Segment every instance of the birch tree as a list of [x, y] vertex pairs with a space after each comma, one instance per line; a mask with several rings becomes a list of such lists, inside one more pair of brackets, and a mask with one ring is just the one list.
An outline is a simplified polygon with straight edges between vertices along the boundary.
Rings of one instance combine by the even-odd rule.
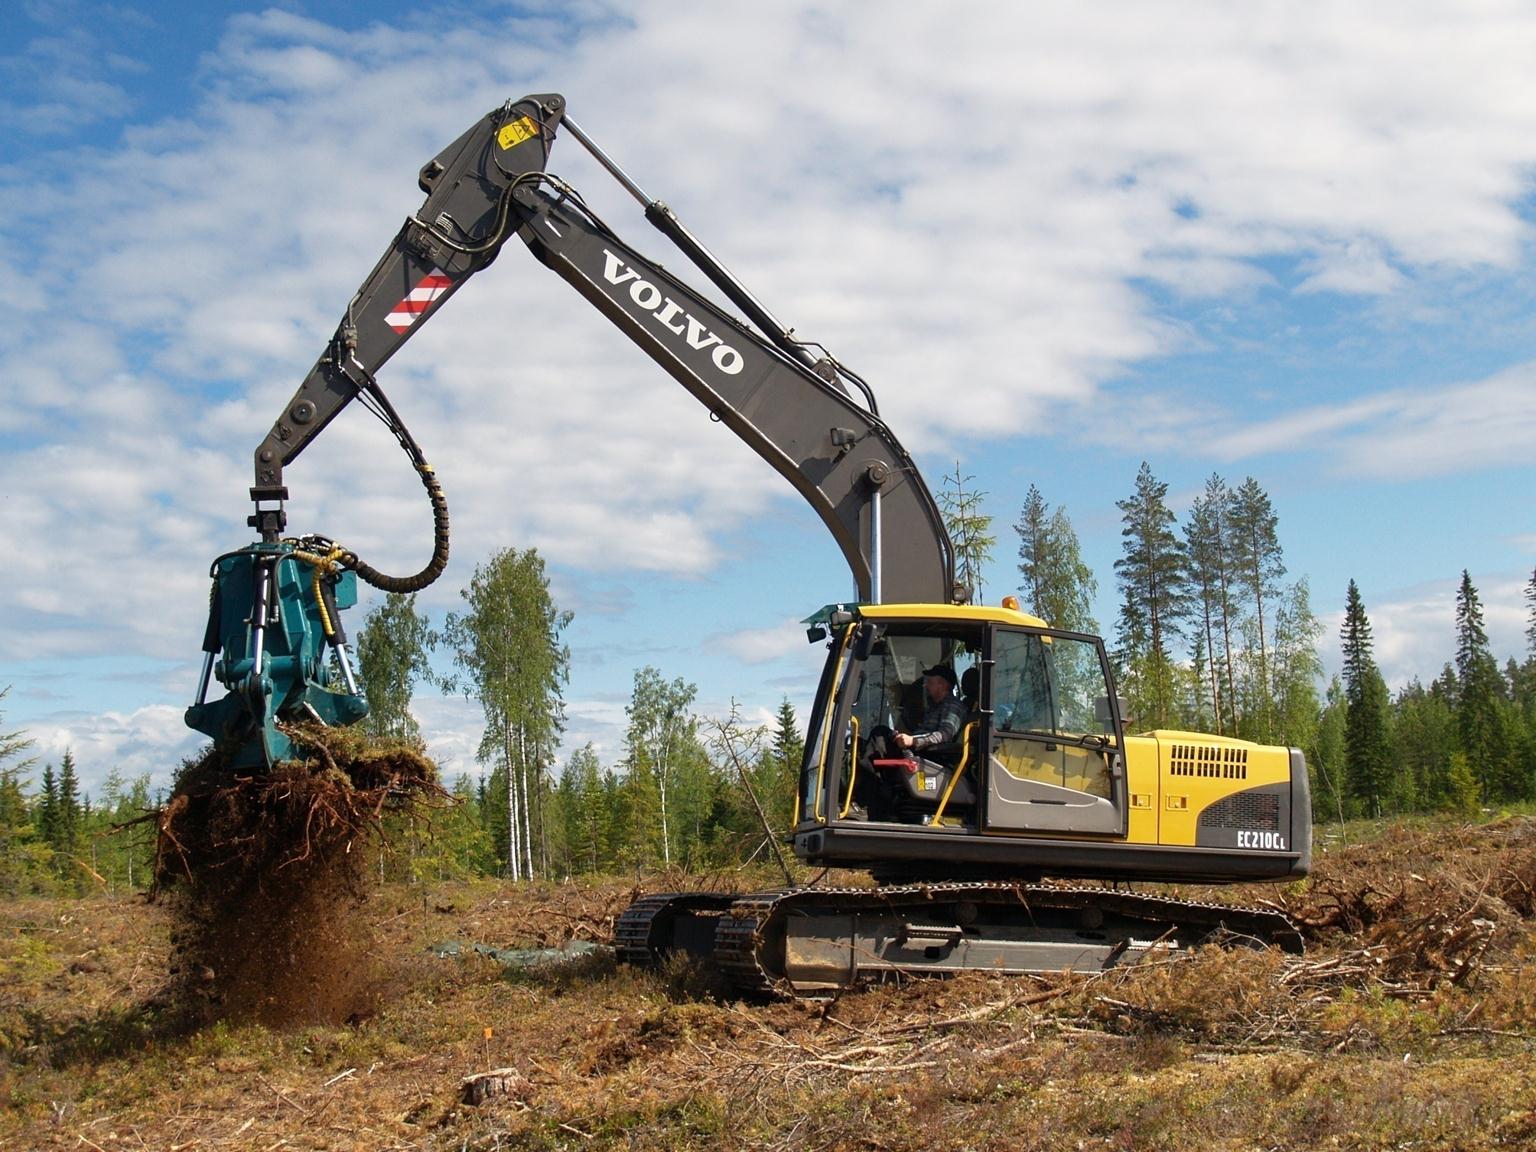
[[469, 586], [460, 593], [468, 608], [445, 618], [444, 639], [453, 652], [457, 674], [446, 683], [481, 702], [486, 725], [478, 753], [481, 762], [492, 765], [492, 802], [499, 802], [506, 821], [503, 859], [508, 877], [519, 880], [535, 874], [535, 838], [541, 827], [539, 807], [547, 790], [546, 774], [565, 723], [561, 688], [568, 680], [569, 650], [560, 640], [573, 615], [557, 608], [551, 596], [542, 558], [531, 548], [524, 552], [506, 548], [476, 569]]
[[[671, 865], [674, 841], [678, 832], [679, 784], [686, 781], [686, 768], [697, 767], [702, 755], [697, 738], [697, 721], [690, 711], [697, 694], [696, 686], [678, 677], [667, 683], [658, 669], [648, 666], [636, 671], [631, 701], [626, 710], [629, 721], [626, 737], [628, 767], [636, 787], [643, 787], [648, 775], [658, 804], [658, 843], [663, 865]], [[631, 829], [632, 836], [644, 837], [646, 829]], [[695, 798], [689, 797], [685, 806], [691, 809]]]
[[409, 742], [420, 742], [420, 727], [409, 709], [415, 684], [431, 677], [428, 654], [435, 642], [426, 616], [415, 611], [416, 594], [388, 593], [382, 601], [370, 607], [357, 638], [359, 676], [370, 708], [363, 728], [372, 735]]

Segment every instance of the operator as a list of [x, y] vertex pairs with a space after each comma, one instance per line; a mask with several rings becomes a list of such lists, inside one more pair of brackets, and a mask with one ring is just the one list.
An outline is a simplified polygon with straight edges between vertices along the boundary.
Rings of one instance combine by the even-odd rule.
[[890, 820], [896, 818], [895, 794], [875, 769], [874, 761], [901, 758], [903, 753], [924, 756], [941, 747], [953, 746], [966, 720], [966, 704], [953, 693], [957, 682], [954, 670], [946, 665], [937, 664], [923, 672], [926, 707], [922, 717], [911, 733], [896, 731], [882, 725], [874, 729], [860, 757], [854, 788], [855, 805], [850, 811], [853, 819]]
[[957, 682], [954, 670], [947, 665], [937, 664], [923, 672], [927, 706], [920, 721], [913, 733], [895, 732], [889, 737], [890, 743], [899, 748], [920, 754], [925, 750], [954, 743], [965, 723], [967, 710], [964, 702], [953, 693]]

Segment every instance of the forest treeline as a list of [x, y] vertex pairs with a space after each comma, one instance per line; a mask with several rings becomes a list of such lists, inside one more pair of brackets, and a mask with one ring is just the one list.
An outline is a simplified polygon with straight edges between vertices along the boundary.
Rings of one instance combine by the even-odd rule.
[[[1182, 729], [1301, 747], [1311, 768], [1314, 818], [1327, 820], [1522, 804], [1536, 800], [1536, 571], [1525, 589], [1529, 619], [1524, 656], [1494, 654], [1484, 627], [1480, 595], [1464, 570], [1444, 667], [1426, 684], [1418, 677], [1392, 693], [1376, 664], [1363, 592], [1350, 580], [1341, 634], [1342, 674], [1324, 686], [1318, 645], [1326, 642], [1305, 579], [1289, 580], [1277, 518], [1267, 494], [1252, 477], [1234, 487], [1213, 474], [1181, 522], [1167, 503], [1168, 487], [1144, 462], [1120, 508], [1122, 551], [1113, 568], [1120, 601], [1108, 645], [1132, 730]], [[371, 706], [365, 724], [377, 737], [423, 742], [410, 702], [422, 683], [477, 700], [485, 717], [476, 773], [445, 782], [452, 797], [424, 816], [391, 828], [376, 863], [385, 879], [497, 874], [515, 879], [660, 868], [713, 869], [771, 855], [793, 819], [793, 795], [803, 749], [799, 718], [786, 698], [767, 725], [698, 714], [696, 684], [651, 666], [635, 670], [622, 745], [607, 763], [590, 743], [560, 759], [570, 654], [562, 638], [572, 616], [555, 603], [537, 550], [507, 549], [480, 565], [437, 631], [410, 596], [390, 595], [369, 610], [358, 638], [359, 671]], [[82, 795], [74, 757], [38, 768], [25, 732], [0, 733], [0, 894], [133, 890], [151, 882], [153, 825], [135, 822], [159, 803], [146, 776], [126, 781], [112, 768], [97, 796]], [[1091, 608], [1099, 590], [1067, 512], [1031, 486], [1012, 526], [1018, 557], [1006, 581], [1029, 609], [1058, 628], [1098, 634]], [[981, 596], [997, 550], [997, 534], [979, 493], [957, 465], [939, 496], [963, 580]], [[450, 672], [435, 671], [432, 651], [442, 651]]]

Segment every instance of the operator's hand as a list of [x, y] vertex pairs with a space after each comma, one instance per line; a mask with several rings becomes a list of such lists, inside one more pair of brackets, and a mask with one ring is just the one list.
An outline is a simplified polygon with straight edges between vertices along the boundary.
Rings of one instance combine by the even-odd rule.
[[897, 732], [894, 736], [894, 741], [898, 747], [905, 749], [909, 749], [913, 746], [914, 740], [913, 735]]

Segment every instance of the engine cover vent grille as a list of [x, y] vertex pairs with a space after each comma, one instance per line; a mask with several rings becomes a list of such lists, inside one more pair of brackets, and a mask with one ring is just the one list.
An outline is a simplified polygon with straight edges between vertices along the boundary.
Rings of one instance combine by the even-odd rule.
[[1280, 831], [1280, 799], [1276, 794], [1253, 791], [1227, 797], [1210, 805], [1200, 813], [1198, 825], [1205, 828], [1237, 828], [1264, 831]]
[[1170, 756], [1170, 774], [1176, 776], [1242, 780], [1247, 778], [1247, 748], [1221, 745], [1173, 744]]

